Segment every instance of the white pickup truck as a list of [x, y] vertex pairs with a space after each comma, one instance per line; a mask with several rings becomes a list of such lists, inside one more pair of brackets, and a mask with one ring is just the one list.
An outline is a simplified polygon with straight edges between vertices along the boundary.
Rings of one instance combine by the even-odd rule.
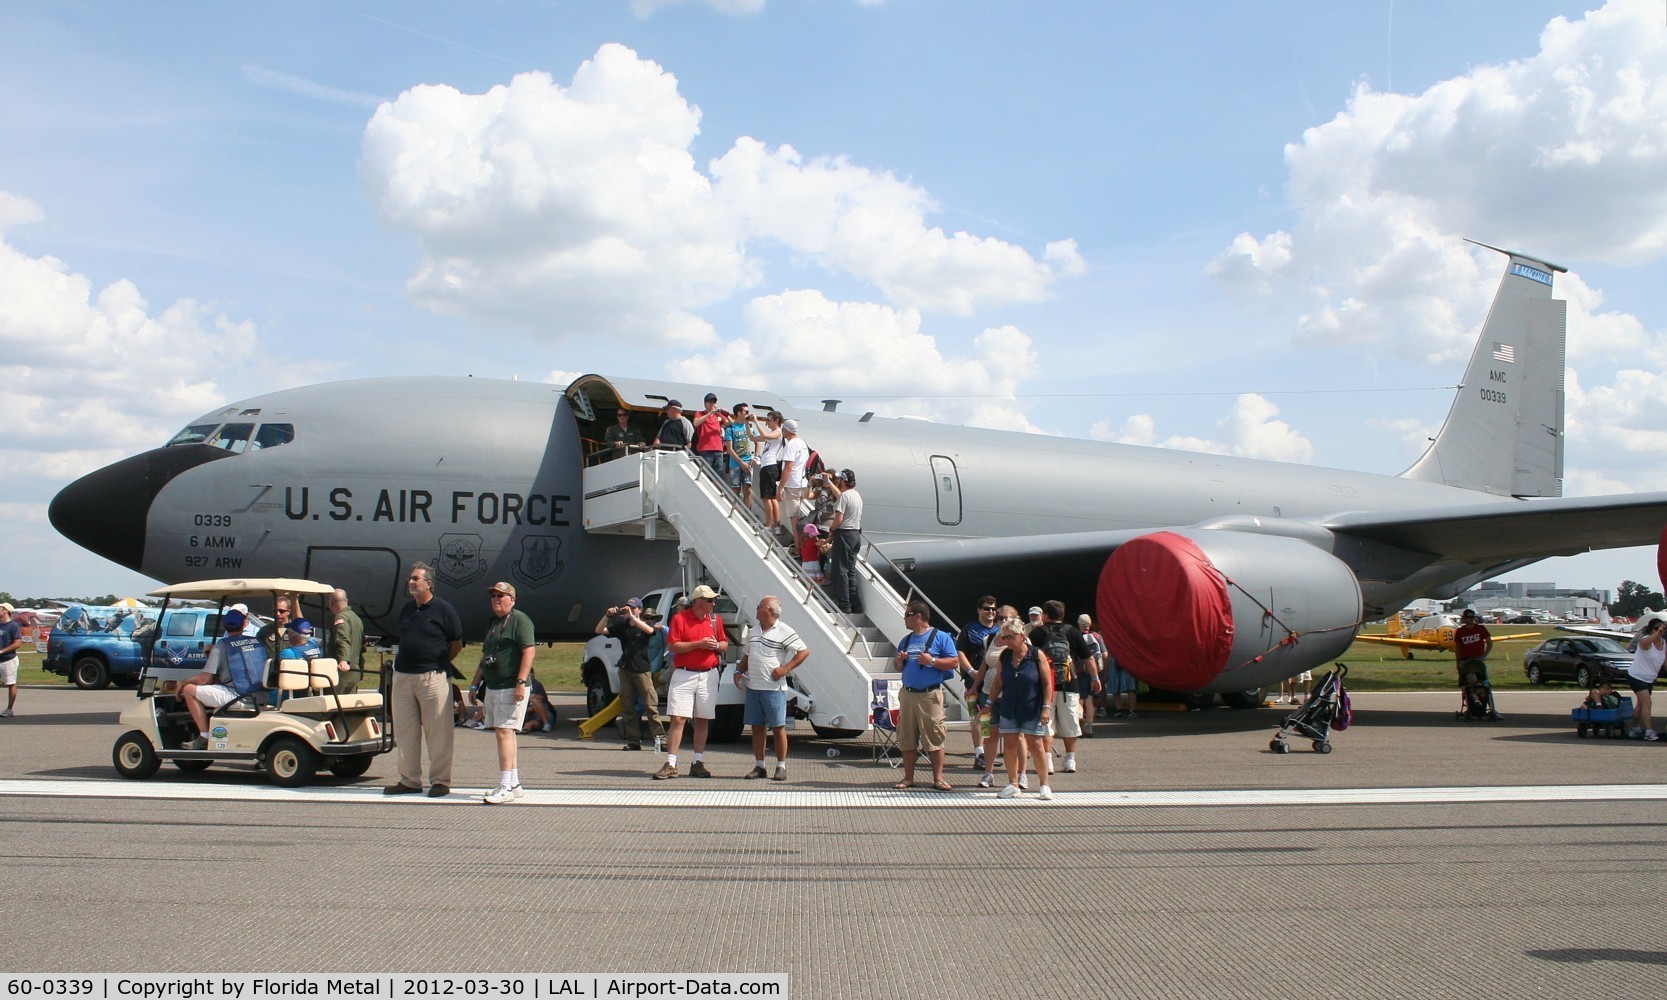
[[[738, 738], [743, 728], [744, 694], [732, 681], [734, 667], [741, 655], [747, 625], [741, 621], [737, 606], [727, 595], [721, 595], [715, 603], [715, 612], [724, 625], [729, 641], [722, 668], [716, 714], [709, 731], [709, 740], [728, 743]], [[582, 658], [581, 677], [586, 689], [586, 714], [595, 715], [610, 703], [620, 689], [617, 673], [621, 650], [618, 640], [602, 635], [594, 635], [585, 645]], [[654, 609], [662, 615], [661, 624], [668, 623], [675, 607], [684, 594], [682, 587], [656, 589], [640, 597], [645, 609]]]

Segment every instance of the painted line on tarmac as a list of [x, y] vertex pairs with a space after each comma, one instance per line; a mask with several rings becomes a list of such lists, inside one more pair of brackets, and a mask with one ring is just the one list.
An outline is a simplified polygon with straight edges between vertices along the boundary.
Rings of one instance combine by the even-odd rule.
[[[1592, 784], [1407, 788], [1270, 789], [1135, 791], [1056, 791], [1050, 805], [1075, 807], [1288, 806], [1447, 804], [1521, 802], [1561, 802], [1667, 800], [1667, 784]], [[903, 792], [887, 787], [832, 789], [796, 789], [788, 785], [750, 789], [683, 788], [624, 789], [528, 789], [519, 806], [540, 806], [654, 808], [961, 808], [999, 803], [1041, 803], [1033, 790], [1011, 800], [999, 800], [995, 791], [963, 787], [946, 794], [923, 788]], [[12, 780], [0, 780], [0, 795], [54, 797], [394, 805], [398, 807], [476, 805], [487, 788], [455, 788], [449, 796], [437, 800], [417, 795], [387, 796], [376, 786], [282, 788], [268, 784], [205, 784], [122, 780]]]

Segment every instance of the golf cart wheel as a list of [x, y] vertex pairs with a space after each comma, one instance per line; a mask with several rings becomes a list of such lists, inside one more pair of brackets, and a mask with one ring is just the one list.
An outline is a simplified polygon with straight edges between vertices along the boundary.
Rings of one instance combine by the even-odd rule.
[[338, 758], [332, 761], [328, 767], [332, 774], [344, 778], [358, 778], [367, 772], [374, 760], [375, 754], [362, 754], [353, 756]]
[[266, 751], [266, 767], [272, 781], [283, 787], [300, 787], [312, 782], [318, 767], [318, 756], [312, 747], [298, 737], [285, 734], [274, 739]]
[[1332, 752], [1332, 745], [1326, 741], [1315, 741], [1313, 744], [1314, 751], [1321, 754], [1328, 754]]
[[173, 763], [180, 771], [188, 773], [199, 773], [205, 771], [212, 766], [213, 761], [205, 759], [176, 759]]
[[125, 778], [140, 780], [152, 777], [159, 768], [160, 762], [150, 741], [142, 731], [134, 730], [124, 734], [118, 739], [113, 749], [113, 763], [119, 774]]

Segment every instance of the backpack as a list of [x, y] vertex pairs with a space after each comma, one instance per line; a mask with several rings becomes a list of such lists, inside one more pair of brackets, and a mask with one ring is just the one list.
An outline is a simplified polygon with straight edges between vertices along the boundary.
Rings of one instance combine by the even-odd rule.
[[1332, 729], [1339, 731], [1348, 729], [1352, 723], [1352, 705], [1347, 692], [1340, 683], [1338, 687], [1336, 708], [1331, 725]]
[[1053, 666], [1055, 688], [1059, 691], [1064, 685], [1072, 683], [1075, 679], [1070, 642], [1066, 633], [1067, 624], [1059, 622], [1051, 622], [1046, 625], [1047, 638], [1044, 649]]
[[816, 450], [809, 450], [804, 472], [807, 479], [821, 474], [826, 471], [825, 463]]

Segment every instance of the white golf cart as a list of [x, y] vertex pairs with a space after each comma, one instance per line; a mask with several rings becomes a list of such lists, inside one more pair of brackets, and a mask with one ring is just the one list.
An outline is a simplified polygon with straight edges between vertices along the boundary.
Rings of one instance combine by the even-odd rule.
[[[269, 659], [266, 669], [266, 689], [248, 693], [209, 713], [208, 747], [198, 750], [185, 747], [198, 736], [188, 710], [178, 693], [181, 682], [202, 670], [202, 661], [184, 662], [157, 650], [146, 658], [140, 675], [137, 703], [120, 713], [124, 731], [112, 749], [114, 766], [124, 778], [145, 779], [153, 776], [165, 759], [185, 772], [199, 772], [218, 762], [249, 763], [265, 770], [274, 783], [291, 788], [309, 783], [321, 767], [344, 779], [364, 775], [377, 755], [391, 750], [393, 743], [383, 695], [375, 691], [343, 693], [338, 685], [341, 669], [335, 659]], [[269, 600], [279, 595], [329, 595], [334, 588], [308, 580], [280, 579], [212, 580], [166, 586], [150, 594], [170, 601], [217, 601], [221, 608], [253, 598]]]

